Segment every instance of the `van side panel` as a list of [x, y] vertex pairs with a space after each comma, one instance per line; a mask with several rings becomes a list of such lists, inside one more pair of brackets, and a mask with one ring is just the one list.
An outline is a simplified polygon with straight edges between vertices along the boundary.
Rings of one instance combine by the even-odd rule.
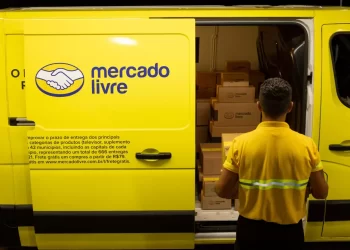
[[12, 160], [10, 147], [10, 143], [8, 127], [9, 123], [8, 118], [8, 103], [7, 92], [5, 68], [5, 50], [4, 27], [4, 20], [0, 18], [0, 74], [0, 131], [0, 135], [1, 139], [0, 148], [1, 155], [0, 156], [0, 165], [8, 164], [12, 164]]
[[4, 25], [4, 21], [1, 17], [2, 13], [0, 13], [0, 136], [1, 140], [0, 147], [0, 216], [0, 246], [11, 247], [21, 246], [15, 219], [15, 210], [14, 203], [15, 205], [14, 186], [14, 167], [12, 164], [12, 160], [10, 143], [9, 132], [8, 109], [8, 103], [6, 87], [5, 64], [5, 52]]
[[[16, 215], [16, 226], [18, 226], [17, 233], [19, 236], [20, 245], [29, 247], [36, 246], [34, 229], [33, 224], [33, 219], [30, 180], [28, 158], [27, 135], [28, 127], [15, 126], [11, 124], [8, 128], [10, 139], [10, 146], [13, 162], [13, 189], [14, 201], [11, 203]], [[6, 46], [6, 50], [4, 58], [6, 58], [6, 95], [8, 99], [8, 111], [7, 118], [22, 118], [26, 117], [25, 100], [25, 77], [23, 52], [24, 48], [23, 23], [17, 20], [5, 20], [5, 35], [4, 39]]]
[[35, 122], [33, 129], [27, 131], [31, 187], [37, 247], [41, 249], [57, 249], [57, 242], [63, 242], [58, 247], [66, 249], [102, 248], [107, 249], [194, 248], [195, 195], [195, 93], [194, 78], [195, 66], [194, 53], [195, 23], [193, 19], [180, 20], [119, 19], [84, 20], [78, 19], [24, 20], [24, 52], [26, 75], [26, 118]]

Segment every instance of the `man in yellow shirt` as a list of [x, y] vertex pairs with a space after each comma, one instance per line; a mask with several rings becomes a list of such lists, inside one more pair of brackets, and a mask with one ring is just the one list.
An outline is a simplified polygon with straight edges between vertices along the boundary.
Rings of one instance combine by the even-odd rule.
[[306, 196], [310, 185], [310, 191], [315, 198], [324, 199], [328, 193], [328, 186], [324, 177], [322, 164], [317, 147], [312, 139], [291, 130], [285, 120], [287, 114], [293, 109], [292, 94], [292, 89], [288, 82], [280, 78], [270, 78], [263, 82], [260, 90], [258, 107], [262, 112], [262, 121], [254, 131], [242, 135], [234, 139], [223, 167], [221, 176], [216, 185], [216, 191], [219, 196], [225, 198], [234, 198], [238, 195], [240, 203], [235, 249], [243, 250], [247, 249], [251, 250], [262, 249], [290, 249], [296, 250], [303, 248], [304, 238], [302, 219], [306, 213]]

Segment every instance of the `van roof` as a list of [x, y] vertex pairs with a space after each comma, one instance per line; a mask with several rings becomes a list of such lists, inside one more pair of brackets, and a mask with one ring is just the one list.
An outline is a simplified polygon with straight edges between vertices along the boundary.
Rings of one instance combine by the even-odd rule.
[[9, 8], [2, 10], [9, 11], [70, 11], [68, 10], [77, 11], [79, 10], [84, 11], [93, 11], [116, 10], [114, 11], [123, 10], [172, 10], [176, 9], [195, 10], [208, 10], [210, 9], [215, 10], [246, 9], [244, 10], [251, 9], [306, 9], [310, 10], [329, 9], [334, 10], [339, 9], [350, 9], [347, 7], [342, 7], [338, 6], [330, 7], [315, 6], [309, 5], [281, 5], [277, 6], [265, 5], [237, 5], [233, 6], [213, 5], [174, 5], [170, 6], [78, 6], [64, 7], [66, 6], [58, 7], [33, 7], [13, 8]]

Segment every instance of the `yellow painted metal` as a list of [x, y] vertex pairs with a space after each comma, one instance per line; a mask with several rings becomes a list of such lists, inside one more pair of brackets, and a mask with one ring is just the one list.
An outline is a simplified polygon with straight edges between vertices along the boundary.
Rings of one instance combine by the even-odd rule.
[[165, 234], [65, 234], [61, 235], [57, 234], [42, 234], [36, 235], [39, 249], [60, 249], [65, 250], [82, 249], [86, 250], [95, 249], [194, 249], [194, 234], [189, 233], [177, 234], [169, 234], [163, 233]]
[[31, 170], [31, 176], [32, 192], [34, 211], [160, 211], [195, 210], [194, 181], [194, 171], [189, 169], [187, 170], [159, 170], [148, 170]]
[[[0, 170], [4, 180], [0, 185], [7, 191], [0, 195], [0, 203], [31, 204], [31, 190], [29, 177], [27, 144], [26, 137], [28, 128], [8, 128], [8, 116], [31, 116], [40, 120], [37, 130], [28, 132], [33, 135], [37, 133], [46, 135], [48, 130], [53, 134], [69, 134], [69, 129], [85, 129], [99, 121], [86, 125], [70, 123], [57, 124], [43, 118], [39, 112], [35, 113], [34, 109], [40, 105], [47, 114], [51, 101], [35, 95], [31, 86], [27, 90], [31, 95], [30, 106], [26, 107], [26, 97], [21, 87], [25, 65], [29, 72], [25, 77], [31, 81], [44, 60], [44, 52], [40, 56], [33, 50], [26, 50], [24, 44], [29, 48], [34, 47], [35, 42], [39, 42], [38, 49], [48, 49], [58, 43], [49, 39], [47, 35], [80, 35], [104, 33], [105, 38], [114, 32], [109, 33], [112, 19], [123, 18], [142, 18], [143, 22], [149, 18], [173, 17], [178, 18], [229, 18], [248, 19], [271, 18], [286, 19], [309, 18], [314, 21], [313, 31], [314, 65], [314, 102], [312, 136], [315, 141], [320, 147], [321, 155], [326, 171], [329, 175], [330, 190], [329, 199], [349, 199], [348, 168], [346, 158], [329, 154], [325, 148], [330, 139], [339, 140], [342, 133], [346, 133], [346, 123], [338, 126], [345, 113], [350, 111], [341, 108], [334, 94], [334, 80], [330, 62], [328, 40], [330, 35], [337, 30], [348, 30], [350, 21], [349, 8], [287, 8], [275, 7], [253, 8], [229, 8], [225, 7], [215, 8], [135, 8], [118, 8], [35, 9], [9, 10], [0, 12], [0, 54], [5, 56], [0, 58], [0, 101], [0, 134], [2, 139], [0, 161]], [[194, 181], [190, 181], [194, 174], [189, 164], [181, 164], [180, 160], [167, 165], [161, 172], [146, 170], [149, 165], [136, 165], [142, 169], [139, 174], [149, 171], [145, 182], [150, 187], [141, 189], [138, 185], [132, 186], [126, 181], [132, 181], [126, 170], [85, 170], [78, 174], [73, 165], [53, 165], [42, 167], [32, 166], [32, 178], [34, 205], [39, 211], [60, 209], [64, 211], [68, 206], [58, 204], [40, 185], [49, 185], [63, 204], [71, 201], [75, 210], [83, 209], [88, 210], [100, 209], [111, 210], [114, 204], [123, 208], [141, 211], [157, 207], [145, 199], [135, 200], [137, 190], [145, 195], [149, 192], [159, 195], [159, 210], [189, 209], [194, 207]], [[345, 222], [327, 222], [322, 232], [323, 223], [306, 223], [306, 241], [336, 241], [350, 239], [342, 236], [348, 235], [349, 224]], [[180, 248], [194, 243], [194, 238], [191, 234], [165, 237], [158, 240], [150, 236], [132, 235], [122, 239], [121, 247], [132, 242], [131, 246], [137, 248], [166, 247], [170, 238], [175, 240]], [[36, 235], [41, 243], [39, 248], [51, 249], [71, 241], [77, 249], [89, 243], [87, 235], [61, 235]], [[169, 146], [181, 133], [172, 132], [172, 137], [164, 133], [157, 134], [151, 131], [146, 135], [134, 131], [130, 137], [133, 141], [142, 136], [147, 141], [151, 141], [158, 145]], [[162, 128], [180, 127], [188, 121], [194, 124], [194, 110], [186, 110], [184, 105], [180, 111], [186, 115], [174, 122], [170, 115], [165, 114]], [[109, 204], [103, 198], [111, 197], [110, 190], [116, 191], [116, 196], [120, 196], [121, 187], [128, 187], [125, 197], [129, 197], [130, 205], [122, 205], [115, 201]], [[91, 248], [100, 243], [109, 248], [116, 245], [109, 240], [119, 240], [111, 235], [97, 235], [90, 238]], [[82, 186], [72, 192], [79, 197], [80, 206], [67, 191], [74, 188], [73, 176]], [[163, 19], [158, 31], [169, 34], [169, 23]], [[101, 186], [95, 191], [88, 187], [85, 177]], [[189, 80], [194, 82], [194, 62], [189, 62]], [[60, 54], [51, 50], [47, 50], [57, 58], [72, 59], [68, 55]], [[174, 197], [175, 191], [180, 189], [183, 197], [176, 197], [178, 204], [166, 197]], [[181, 144], [174, 146], [174, 150], [186, 152], [192, 151]], [[88, 201], [88, 190], [101, 204], [93, 204]], [[174, 68], [178, 68], [186, 59], [179, 57], [177, 62], [170, 62]], [[169, 52], [159, 51], [154, 57], [167, 59]], [[34, 242], [23, 236], [31, 230], [22, 229], [23, 244]], [[84, 43], [77, 38], [83, 49], [93, 53], [88, 43]], [[145, 149], [146, 143], [131, 146], [133, 151]], [[174, 36], [177, 45], [185, 46], [184, 39]], [[80, 101], [86, 105], [92, 105], [89, 98], [85, 95]], [[176, 178], [184, 178], [186, 186], [177, 185]], [[136, 126], [136, 118], [128, 118], [135, 123], [122, 125], [131, 128]], [[12, 69], [18, 69], [20, 76], [14, 78], [11, 74]], [[179, 19], [178, 30], [185, 30], [189, 35], [190, 29], [184, 28]], [[47, 169], [63, 168], [75, 170], [61, 172]], [[66, 104], [62, 103], [63, 107], [71, 106], [79, 102], [74, 101]], [[189, 52], [194, 54], [194, 43], [190, 43]], [[337, 121], [337, 128], [333, 130], [330, 121]], [[34, 34], [43, 32], [42, 38], [34, 38]], [[188, 137], [194, 136], [194, 130], [188, 129]], [[194, 106], [194, 100], [189, 98], [188, 107]], [[175, 50], [170, 52], [173, 59], [178, 57]], [[144, 181], [137, 173], [134, 177], [139, 181]], [[102, 180], [93, 179], [93, 174], [100, 176]], [[112, 59], [105, 58], [103, 62], [112, 63]], [[101, 41], [97, 38], [89, 36], [96, 43]], [[82, 168], [96, 169], [91, 164]], [[17, 164], [11, 173], [12, 161]], [[23, 33], [30, 37], [24, 42]], [[148, 38], [142, 37], [138, 41], [145, 42]], [[112, 178], [120, 180], [120, 183], [113, 183]], [[140, 30], [146, 31], [148, 27], [140, 26]], [[44, 202], [49, 200], [53, 202], [53, 206]], [[83, 69], [88, 60], [82, 61]], [[146, 85], [139, 91], [146, 92]], [[71, 49], [71, 53], [81, 53], [78, 51]], [[106, 103], [120, 104], [110, 100]], [[112, 173], [110, 177], [101, 173]], [[332, 114], [328, 111], [333, 104]], [[26, 62], [24, 65], [24, 53], [26, 53]], [[97, 53], [90, 58], [98, 58]], [[150, 120], [149, 126], [156, 124]], [[68, 185], [64, 187], [65, 177]], [[78, 24], [78, 30], [72, 23]], [[201, 240], [197, 244], [209, 241]], [[134, 25], [127, 26], [135, 28], [137, 21]], [[90, 109], [89, 116], [94, 114]], [[177, 171], [171, 168], [176, 165]], [[170, 96], [168, 100], [175, 102]], [[58, 24], [64, 24], [60, 29]], [[214, 242], [224, 242], [220, 239]], [[99, 27], [96, 23], [104, 24]], [[155, 181], [150, 180], [154, 175]], [[138, 63], [144, 62], [134, 59]], [[14, 180], [14, 185], [9, 181]], [[118, 167], [108, 167], [114, 169]]]
[[21, 243], [21, 246], [24, 247], [36, 247], [36, 244], [35, 231], [34, 227], [19, 227], [18, 230]]

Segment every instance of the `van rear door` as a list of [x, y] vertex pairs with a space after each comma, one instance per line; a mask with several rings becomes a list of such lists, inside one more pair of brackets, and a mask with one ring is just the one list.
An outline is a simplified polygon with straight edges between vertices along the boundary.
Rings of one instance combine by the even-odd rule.
[[346, 240], [344, 237], [350, 237], [350, 140], [350, 39], [350, 24], [330, 24], [322, 26], [322, 95], [320, 129], [320, 141], [319, 148], [325, 171], [328, 175], [327, 177], [329, 185], [329, 194], [326, 201], [310, 201], [310, 207], [309, 214], [311, 221], [324, 221], [323, 231], [322, 236], [336, 238]]
[[26, 98], [27, 118], [35, 123], [35, 129], [28, 131], [28, 147], [36, 238], [39, 249], [140, 249], [194, 248], [195, 180], [194, 176], [195, 150], [195, 25], [194, 19], [89, 19], [42, 20], [37, 19], [24, 21], [24, 49], [26, 76]]

